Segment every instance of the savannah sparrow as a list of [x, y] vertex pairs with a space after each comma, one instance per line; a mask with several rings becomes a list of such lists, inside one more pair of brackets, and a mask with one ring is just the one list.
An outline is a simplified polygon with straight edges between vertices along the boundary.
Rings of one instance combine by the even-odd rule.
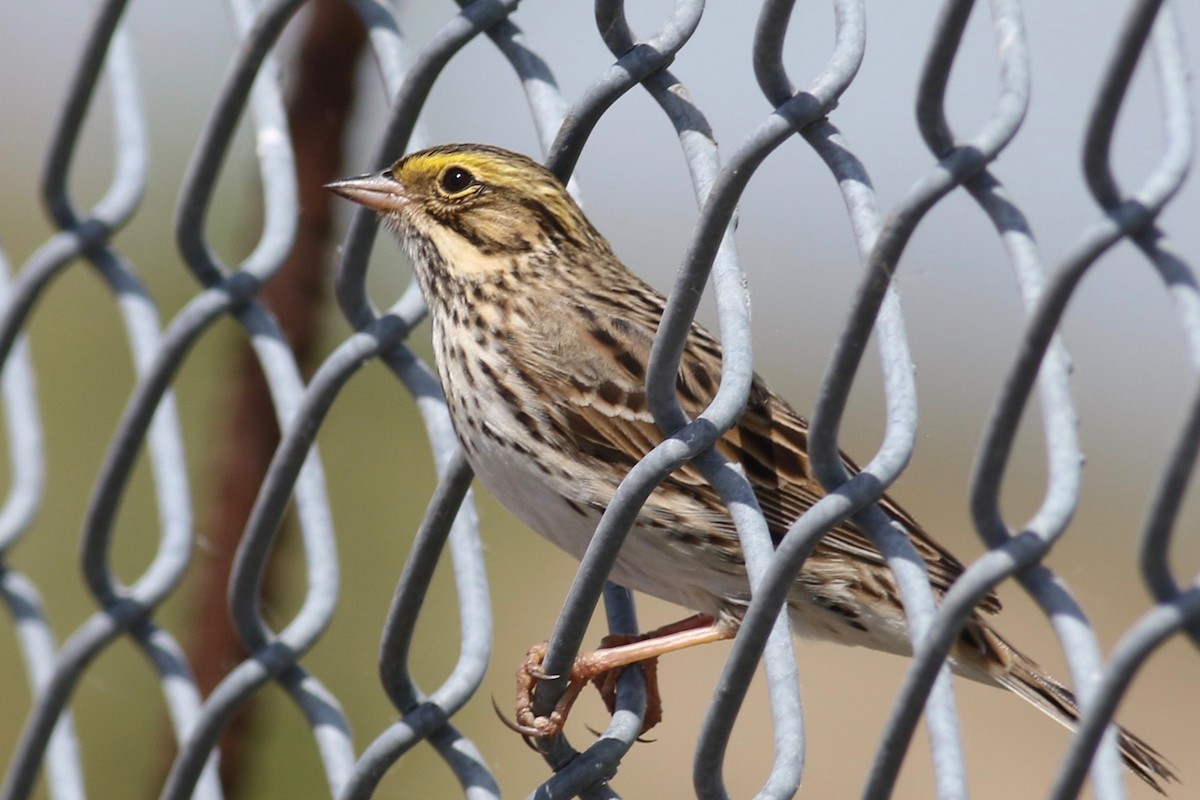
[[[458, 438], [479, 479], [512, 513], [547, 539], [579, 558], [626, 471], [664, 437], [648, 411], [644, 384], [648, 355], [665, 303], [663, 296], [627, 269], [551, 173], [527, 157], [490, 146], [459, 144], [409, 154], [381, 173], [338, 181], [328, 188], [377, 212], [393, 228], [411, 259], [430, 310], [438, 371]], [[589, 676], [683, 647], [732, 636], [748, 602], [748, 582], [735, 528], [718, 495], [689, 464], [670, 476], [646, 501], [611, 573], [613, 581], [700, 612], [697, 616], [633, 642], [581, 656], [576, 677]], [[825, 535], [805, 563], [789, 599], [790, 619], [797, 634], [909, 655], [904, 613], [893, 578], [872, 541], [849, 520]], [[745, 414], [715, 445], [722, 455], [742, 465], [776, 539], [824, 493], [808, 466], [806, 421], [756, 376]], [[1077, 705], [1069, 690], [1005, 641], [984, 618], [1000, 610], [996, 596], [988, 595], [970, 619], [948, 659], [954, 673], [1011, 690], [1069, 728], [1077, 718]], [[718, 387], [721, 346], [703, 327], [693, 325], [676, 382], [679, 401], [693, 417], [709, 403]], [[879, 503], [909, 534], [939, 595], [962, 573], [963, 565], [926, 533], [909, 514], [885, 496]], [[1154, 787], [1175, 776], [1152, 747], [1122, 728], [1119, 743], [1127, 767]], [[568, 707], [560, 706], [553, 718], [533, 718], [526, 699], [518, 707], [519, 730], [543, 736], [559, 731]], [[535, 650], [526, 672], [534, 672], [540, 653]]]

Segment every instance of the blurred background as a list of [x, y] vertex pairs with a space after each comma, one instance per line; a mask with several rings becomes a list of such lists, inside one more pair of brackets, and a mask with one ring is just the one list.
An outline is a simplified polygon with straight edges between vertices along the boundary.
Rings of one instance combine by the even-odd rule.
[[[1091, 270], [1070, 306], [1063, 335], [1075, 364], [1073, 387], [1087, 463], [1076, 521], [1047, 561], [1075, 590], [1107, 650], [1150, 604], [1136, 569], [1136, 544], [1149, 496], [1180, 426], [1194, 380], [1176, 315], [1158, 277], [1132, 246], [1121, 244]], [[898, 278], [915, 363], [922, 422], [914, 461], [891, 493], [967, 563], [983, 550], [969, 520], [966, 491], [979, 436], [1021, 331], [1021, 307], [999, 241], [982, 213], [961, 190], [933, 207], [904, 253]], [[376, 650], [386, 608], [435, 478], [412, 399], [378, 362], [358, 373], [340, 396], [319, 436], [342, 560], [343, 594], [333, 626], [303, 663], [342, 700], [361, 749], [396, 716], [376, 680]], [[77, 572], [80, 521], [101, 460], [133, 381], [115, 304], [92, 271], [82, 264], [67, 271], [34, 312], [29, 329], [48, 450], [48, 501], [10, 563], [39, 584], [60, 642], [94, 610]], [[807, 415], [861, 272], [841, 199], [825, 167], [798, 137], [779, 148], [759, 170], [741, 202], [738, 241], [752, 296], [757, 370]], [[1079, 154], [1090, 105], [1126, 10], [1124, 2], [1063, 0], [1025, 7], [1033, 65], [1033, 100], [1026, 124], [993, 168], [1030, 220], [1051, 271], [1100, 215], [1084, 186]], [[180, 181], [236, 45], [229, 14], [217, 3], [135, 3], [128, 12], [151, 132], [151, 181], [140, 211], [114, 242], [146, 280], [166, 321], [198, 290], [173, 247], [172, 222]], [[576, 169], [585, 210], [629, 266], [666, 291], [692, 234], [697, 207], [674, 133], [646, 92], [633, 90], [603, 116]], [[0, 13], [0, 237], [14, 271], [53, 231], [40, 209], [38, 183], [49, 135], [96, 8], [89, 1], [8, 4]], [[480, 746], [508, 796], [523, 796], [547, 776], [548, 768], [495, 718], [490, 699], [509, 709], [514, 670], [530, 644], [547, 638], [576, 565], [477, 490], [497, 627], [490, 671], [480, 692], [455, 721]], [[869, 171], [886, 212], [933, 164], [912, 120], [915, 88], [938, 3], [871, 3], [866, 61], [833, 118]], [[802, 642], [797, 647], [809, 740], [803, 797], [856, 797], [905, 663], [885, 655]], [[95, 798], [152, 795], [170, 758], [164, 710], [156, 693], [144, 691], [152, 673], [133, 646], [120, 641], [88, 672], [72, 703]], [[1045, 791], [1068, 740], [1065, 732], [1011, 695], [959, 682], [957, 689], [973, 797], [1035, 797]], [[481, 37], [449, 63], [425, 107], [420, 130], [425, 142], [480, 141], [540, 155], [519, 85], [495, 48]], [[727, 153], [771, 110], [755, 84], [749, 56], [756, 12], [743, 4], [714, 4], [672, 67], [711, 122]], [[718, 645], [664, 659], [665, 721], [624, 760], [614, 786], [628, 798], [690, 795], [691, 748], [727, 648]], [[1200, 662], [1192, 645], [1175, 639], [1150, 660], [1120, 709], [1119, 718], [1178, 765], [1184, 784], [1172, 796], [1200, 796]], [[199, 524], [213, 515], [218, 423], [228, 416], [239, 329], [225, 321], [201, 340], [175, 382]], [[316, 797], [326, 793], [308, 729], [282, 692], [268, 686], [253, 710], [241, 798]], [[570, 103], [612, 62], [586, 5], [529, 0], [512, 17], [552, 69]], [[207, 228], [211, 243], [229, 264], [243, 259], [256, 239], [261, 218], [252, 138], [244, 123], [238, 146], [227, 161]], [[950, 122], [966, 136], [987, 118], [996, 95], [995, 49], [985, 8], [976, 9], [950, 85]], [[1162, 138], [1152, 65], [1142, 64], [1116, 133], [1117, 178], [1134, 188], [1155, 164]], [[751, 693], [730, 751], [727, 778], [734, 797], [756, 792], [770, 765], [769, 715], [761, 688]], [[114, 562], [122, 577], [141, 573], [158, 533], [145, 465], [121, 506]], [[418, 679], [436, 686], [456, 655], [443, 636], [458, 627], [452, 583], [443, 569], [420, 620]], [[1005, 511], [1021, 522], [1040, 504], [1044, 475], [1037, 411], [1031, 408], [1005, 484]], [[1049, 625], [1015, 584], [1003, 586], [1000, 630], [1058, 675], [1066, 672]], [[802, 86], [822, 67], [832, 41], [833, 13], [823, 3], [800, 4], [785, 53], [794, 81]], [[111, 176], [111, 121], [102, 90], [70, 177], [80, 204], [96, 200]], [[369, 59], [362, 66], [344, 174], [365, 172], [389, 105]], [[843, 449], [862, 460], [875, 451], [884, 424], [877, 364], [863, 368], [843, 431]], [[418, 746], [384, 778], [378, 797], [444, 796], [455, 792], [452, 776], [426, 746]], [[12, 634], [0, 637], [0, 750], [7, 763], [30, 703]], [[1159, 221], [1177, 250], [1193, 263], [1200, 252], [1200, 189], [1189, 183]], [[201, 538], [189, 579], [155, 617], [184, 640], [204, 561], [219, 557]], [[372, 296], [388, 306], [411, 278], [397, 248], [381, 236], [372, 265]], [[1200, 569], [1200, 505], [1193, 499], [1180, 521], [1172, 556], [1183, 581]], [[452, 3], [409, 3], [399, 7], [403, 28], [417, 48], [456, 11]], [[298, 548], [283, 546], [274, 614], [289, 620], [305, 582]], [[896, 797], [933, 796], [925, 740], [917, 736]], [[351, 330], [329, 301], [321, 316], [315, 356], [329, 353]], [[587, 695], [571, 717], [577, 744], [608, 722], [601, 704]], [[649, 37], [674, 8], [659, 0], [627, 9], [635, 31]], [[640, 622], [647, 628], [681, 617], [680, 609], [639, 597]], [[280, 54], [285, 74], [306, 21], [305, 11], [292, 22]], [[1177, 3], [1186, 43], [1200, 41], [1197, 8]], [[429, 356], [427, 323], [412, 338], [417, 351]], [[1130, 797], [1155, 796], [1130, 780]]]

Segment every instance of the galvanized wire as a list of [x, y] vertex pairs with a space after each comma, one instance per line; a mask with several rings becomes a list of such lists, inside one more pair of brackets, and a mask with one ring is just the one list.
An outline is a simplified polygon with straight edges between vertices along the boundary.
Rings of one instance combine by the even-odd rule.
[[[654, 36], [635, 35], [618, 0], [597, 0], [598, 34], [615, 57], [573, 104], [562, 98], [549, 63], [513, 21], [517, 0], [466, 0], [439, 32], [411, 47], [390, 6], [376, 0], [348, 0], [365, 26], [391, 111], [365, 169], [380, 168], [425, 142], [416, 124], [435, 81], [461, 48], [483, 33], [506, 58], [525, 94], [547, 165], [577, 193], [571, 174], [599, 119], [626, 94], [644, 87], [677, 132], [700, 212], [652, 350], [646, 397], [665, 438], [629, 472], [603, 515], [549, 640], [543, 680], [534, 695], [535, 714], [552, 709], [602, 594], [611, 631], [637, 631], [632, 597], [606, 579], [645, 498], [672, 472], [692, 460], [727, 504], [745, 551], [753, 597], [698, 737], [693, 778], [698, 798], [727, 798], [723, 775], [728, 744], [754, 670], [764, 664], [775, 730], [773, 764], [757, 797], [792, 797], [804, 776], [805, 730], [785, 603], [803, 562], [830, 527], [850, 517], [867, 532], [893, 571], [909, 620], [915, 655], [864, 783], [863, 797], [889, 797], [919, 718], [927, 720], [939, 798], [967, 796], [965, 762], [945, 657], [974, 606], [1001, 581], [1015, 577], [1055, 626], [1084, 715], [1050, 796], [1075, 797], [1089, 772], [1098, 798], [1125, 796], [1111, 716], [1140, 666], [1167, 638], [1182, 631], [1200, 647], [1200, 584], [1176, 577], [1168, 556], [1182, 499], [1200, 451], [1200, 393], [1196, 397], [1148, 513], [1140, 565], [1154, 602], [1105, 662], [1084, 610], [1042, 559], [1067, 528], [1079, 498], [1081, 457], [1068, 381], [1070, 361], [1057, 333], [1082, 277], [1113, 244], [1128, 238], [1161, 277], [1178, 310], [1194, 369], [1200, 373], [1200, 293], [1193, 273], [1155, 222], [1187, 176], [1194, 132], [1177, 21], [1161, 0], [1135, 2], [1099, 88], [1084, 150], [1085, 173], [1102, 217], [1055, 268], [1045, 269], [1027, 219], [991, 165], [1021, 130], [1033, 78], [1018, 0], [989, 2], [1000, 89], [992, 114], [971, 136], [957, 134], [947, 121], [945, 94], [973, 1], [948, 0], [935, 24], [917, 93], [917, 122], [934, 161], [898, 204], [881, 211], [865, 166], [834, 122], [835, 110], [863, 62], [867, 14], [861, 0], [835, 0], [835, 40], [826, 66], [799, 90], [782, 63], [795, 0], [764, 1], [750, 58], [767, 104], [762, 122], [723, 157], [704, 113], [669, 67], [703, 21], [703, 0], [680, 0]], [[492, 615], [467, 463], [458, 449], [435, 374], [404, 342], [426, 311], [415, 283], [382, 314], [369, 300], [365, 277], [378, 223], [366, 209], [356, 211], [343, 241], [334, 288], [341, 313], [354, 329], [305, 383], [280, 328], [255, 295], [278, 270], [292, 244], [298, 214], [295, 170], [273, 49], [304, 0], [230, 1], [239, 44], [193, 154], [176, 213], [177, 248], [200, 289], [163, 329], [154, 299], [111, 239], [138, 209], [150, 155], [131, 37], [121, 28], [125, 0], [107, 0], [99, 10], [51, 139], [42, 189], [49, 215], [58, 230], [0, 290], [0, 350], [12, 482], [0, 515], [0, 592], [13, 617], [34, 700], [2, 785], [5, 799], [29, 797], [43, 765], [52, 798], [84, 797], [86, 787], [68, 703], [96, 656], [126, 635], [144, 652], [157, 674], [180, 748], [159, 796], [219, 798], [216, 743], [232, 716], [272, 681], [285, 690], [310, 727], [332, 797], [370, 798], [389, 769], [416, 744], [430, 742], [470, 799], [500, 797], [486, 754], [451, 722], [482, 683], [492, 644]], [[912, 456], [918, 415], [910, 352], [894, 280], [910, 238], [932, 208], [959, 186], [971, 194], [1003, 243], [1028, 320], [976, 462], [969, 506], [987, 551], [939, 601], [907, 536], [875, 504]], [[815, 472], [830, 493], [796, 522], [776, 547], [745, 475], [710, 448], [743, 412], [753, 374], [749, 304], [735, 240], [737, 204], [758, 170], [783, 142], [800, 135], [829, 169], [842, 194], [863, 265], [862, 279], [818, 396], [809, 437]], [[340, 590], [335, 531], [315, 439], [345, 385], [374, 358], [388, 367], [416, 400], [440, 478], [400, 576], [381, 641], [379, 674], [399, 718], [357, 754], [337, 698], [300, 662], [328, 627]], [[137, 378], [97, 479], [83, 528], [82, 569], [99, 610], [57, 647], [36, 585], [8, 564], [44, 499], [44, 457], [29, 352], [22, 338], [35, 304], [66, 266], [92, 264], [121, 308]], [[229, 611], [248, 654], [207, 698], [200, 698], [183, 652], [153, 616], [185, 574], [194, 543], [190, 489], [171, 386], [195, 344], [225, 316], [240, 324], [267, 379], [282, 436], [240, 544], [229, 590]], [[610, 781], [639, 732], [646, 704], [641, 671], [625, 671], [610, 727], [581, 753], [561, 736], [538, 744], [554, 773], [530, 797], [617, 797]], [[259, 242], [236, 269], [223, 264], [206, 242], [205, 224], [234, 133], [247, 108], [255, 135], [264, 213]], [[1135, 192], [1121, 189], [1110, 166], [1111, 137], [1136, 64], [1154, 57], [1164, 129], [1161, 161]], [[439, 686], [424, 691], [411, 676], [412, 638], [436, 564], [449, 551], [461, 626], [458, 658]], [[159, 515], [159, 548], [143, 574], [126, 586], [109, 569], [119, 507], [139, 451], [148, 451]], [[880, 447], [857, 475], [849, 475], [839, 454], [839, 428], [872, 332], [881, 354], [887, 424]], [[66, 184], [103, 66], [110, 90], [117, 144], [111, 189], [88, 213], [79, 212]], [[714, 293], [724, 354], [720, 387], [708, 409], [690, 419], [678, 403], [674, 386], [687, 333], [706, 287]], [[1048, 462], [1045, 494], [1037, 512], [1022, 524], [1006, 521], [998, 502], [1018, 424], [1036, 387]], [[308, 585], [300, 610], [276, 630], [261, 609], [263, 573], [288, 506], [296, 508]]]

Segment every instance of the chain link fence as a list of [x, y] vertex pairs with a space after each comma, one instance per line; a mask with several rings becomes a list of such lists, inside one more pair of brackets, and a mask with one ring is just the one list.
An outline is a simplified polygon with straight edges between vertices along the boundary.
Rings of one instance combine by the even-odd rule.
[[[303, 94], [286, 103], [276, 46], [298, 13], [319, 28], [340, 13], [362, 23], [366, 38], [337, 40], [351, 62], [365, 45], [388, 102], [369, 162], [326, 166], [324, 179], [383, 166], [417, 145], [417, 119], [438, 77], [462, 48], [483, 37], [502, 55], [523, 91], [549, 167], [566, 181], [607, 110], [628, 93], [646, 91], [678, 135], [700, 213], [671, 294], [648, 384], [672, 386], [681, 343], [708, 287], [726, 354], [721, 390], [703, 420], [689, 423], [671, 401], [654, 408], [661, 427], [676, 432], [635, 467], [601, 523], [551, 634], [545, 672], [565, 675], [602, 596], [611, 631], [637, 631], [631, 597], [605, 580], [643, 493], [685, 459], [693, 459], [733, 510], [747, 556], [755, 597], [712, 695], [694, 754], [696, 796], [723, 798], [730, 740], [754, 673], [762, 665], [770, 701], [774, 760], [757, 796], [791, 797], [805, 774], [805, 728], [793, 643], [781, 608], [804, 557], [828, 528], [852, 514], [888, 557], [912, 622], [916, 653], [885, 724], [860, 794], [891, 797], [920, 719], [928, 729], [938, 797], [967, 797], [966, 758], [944, 657], [974, 604], [1005, 580], [1019, 582], [1052, 624], [1084, 712], [1047, 795], [1075, 798], [1088, 778], [1096, 798], [1128, 796], [1109, 722], [1141, 666], [1172, 636], [1200, 642], [1200, 587], [1171, 560], [1173, 542], [1188, 531], [1176, 523], [1200, 443], [1200, 394], [1192, 398], [1139, 536], [1139, 569], [1152, 600], [1106, 657], [1082, 606], [1042, 559], [1069, 528], [1084, 480], [1069, 362], [1059, 331], [1082, 279], [1119, 242], [1135, 246], [1172, 300], [1194, 371], [1200, 371], [1200, 293], [1185, 258], [1173, 250], [1157, 220], [1187, 177], [1194, 134], [1180, 26], [1170, 3], [1131, 2], [1103, 74], [1087, 87], [1093, 108], [1081, 157], [1097, 209], [1064, 256], [1045, 261], [1020, 205], [992, 165], [1021, 131], [1033, 76], [1020, 2], [995, 0], [973, 12], [988, 18], [998, 91], [989, 116], [969, 131], [949, 124], [944, 101], [974, 3], [951, 0], [930, 21], [916, 103], [918, 126], [931, 155], [909, 191], [889, 206], [877, 200], [866, 165], [838, 129], [838, 111], [864, 57], [867, 13], [860, 1], [834, 1], [834, 36], [827, 63], [812, 79], [788, 74], [784, 44], [808, 11], [786, 0], [762, 3], [750, 56], [767, 112], [740, 144], [719, 150], [704, 111], [670, 69], [703, 20], [704, 2], [679, 0], [650, 37], [632, 32], [620, 2], [596, 2], [595, 26], [614, 59], [575, 100], [562, 96], [550, 64], [522, 34], [516, 0], [465, 1], [435, 34], [417, 42], [403, 36], [394, 8], [374, 0], [309, 5], [299, 0], [229, 0], [238, 44], [191, 155], [174, 212], [177, 252], [198, 287], [166, 321], [142, 266], [124, 256], [117, 235], [136, 216], [152, 160], [133, 32], [124, 26], [125, 1], [109, 0], [97, 8], [84, 48], [62, 55], [77, 64], [47, 146], [41, 198], [57, 231], [5, 279], [0, 334], [9, 469], [7, 498], [0, 515], [0, 585], [21, 660], [31, 691], [25, 705], [4, 713], [24, 719], [4, 772], [5, 800], [33, 796], [40, 779], [49, 798], [131, 796], [143, 787], [98, 786], [85, 779], [71, 703], [99, 656], [121, 643], [133, 644], [152, 666], [177, 747], [153, 792], [163, 798], [224, 797], [218, 742], [249, 702], [274, 683], [301, 714], [328, 783], [310, 796], [370, 798], [408, 752], [425, 742], [444, 760], [468, 798], [497, 797], [504, 773], [488, 757], [498, 726], [467, 736], [453, 718], [478, 693], [491, 654], [493, 618], [469, 470], [457, 449], [434, 373], [406, 342], [425, 310], [414, 283], [385, 311], [369, 299], [367, 266], [378, 231], [369, 212], [354, 213], [337, 253], [335, 301], [353, 332], [331, 348], [305, 378], [285, 309], [262, 299], [291, 253], [325, 258], [302, 198], [320, 186], [296, 132]], [[764, 521], [740, 501], [749, 485], [708, 448], [744, 405], [752, 368], [748, 299], [734, 236], [736, 207], [777, 147], [801, 136], [838, 182], [861, 259], [862, 277], [818, 392], [809, 439], [816, 472], [831, 491], [773, 549]], [[938, 605], [913, 548], [872, 504], [908, 465], [917, 437], [916, 385], [895, 281], [911, 237], [933, 208], [960, 187], [978, 204], [1002, 245], [1026, 313], [971, 476], [970, 513], [986, 549]], [[379, 673], [396, 721], [357, 746], [337, 697], [304, 662], [329, 628], [339, 594], [338, 548], [346, 537], [330, 510], [331, 483], [314, 442], [360, 369], [383, 363], [416, 401], [440, 480], [431, 497], [406, 493], [405, 502], [425, 505], [383, 629]], [[135, 375], [93, 485], [79, 540], [83, 583], [96, 611], [64, 633], [21, 564], [25, 537], [53, 497], [27, 331], [64, 271], [87, 264], [112, 295], [124, 326]], [[160, 619], [160, 608], [180, 590], [198, 546], [196, 495], [173, 391], [193, 352], [229, 319], [249, 344], [280, 434], [248, 509], [222, 602], [244, 654], [202, 690], [195, 659]], [[611, 725], [579, 752], [562, 736], [540, 748], [553, 772], [529, 797], [617, 797], [620, 762], [637, 738], [645, 697], [639, 671], [623, 675]], [[207, 240], [218, 180], [243, 116], [252, 128], [262, 207], [258, 240], [238, 264], [225, 263]], [[1109, 152], [1134, 71], [1140, 62], [1153, 68], [1161, 133], [1157, 161], [1132, 181], [1115, 178]], [[437, 565], [449, 558], [460, 621], [456, 660], [431, 689], [416, 684], [412, 642]], [[878, 449], [858, 476], [847, 475], [838, 456], [840, 427], [872, 335], [882, 363], [886, 426]], [[1026, 406], [1039, 409], [1047, 473], [1041, 503], [1025, 520], [1003, 512], [1000, 498]], [[158, 513], [155, 550], [138, 575], [122, 580], [111, 564], [141, 453]], [[86, 210], [69, 185], [84, 126], [104, 99], [114, 132], [113, 179], [99, 201]], [[289, 513], [306, 580], [302, 600], [286, 620], [269, 601], [271, 562]], [[1190, 782], [1195, 741], [1164, 744]], [[545, 710], [562, 685], [548, 680], [536, 698]]]

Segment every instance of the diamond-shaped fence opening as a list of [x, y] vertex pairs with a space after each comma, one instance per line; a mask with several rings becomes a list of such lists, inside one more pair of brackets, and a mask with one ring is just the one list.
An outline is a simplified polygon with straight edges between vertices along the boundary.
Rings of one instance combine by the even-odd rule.
[[[495, 796], [746, 796], [864, 796], [1012, 797], [1153, 796], [1123, 773], [1109, 722], [1116, 712], [1178, 765], [1184, 797], [1196, 791], [1199, 565], [1185, 496], [1200, 441], [1200, 295], [1189, 261], [1199, 243], [1187, 177], [1195, 134], [1184, 34], [1194, 10], [1160, 2], [1027, 9], [1014, 0], [866, 9], [863, 3], [657, 4], [655, 9], [488, 1], [390, 6], [377, 0], [230, 0], [226, 9], [111, 3], [5, 11], [5, 206], [0, 348], [8, 466], [0, 526], [0, 587], [10, 623], [1, 654], [3, 798]], [[701, 427], [660, 424], [670, 432], [607, 512], [579, 574], [490, 506], [481, 526], [425, 341], [423, 300], [396, 248], [365, 209], [352, 214], [321, 186], [437, 141], [474, 139], [529, 150], [570, 186], [628, 263], [673, 297], [659, 335], [668, 353], [699, 309], [726, 349], [721, 392]], [[679, 457], [692, 458], [735, 512], [755, 595], [735, 643], [685, 667], [661, 666], [668, 720], [657, 743], [636, 742], [645, 694], [638, 670], [621, 678], [617, 713], [576, 712], [607, 729], [546, 742], [541, 759], [493, 717], [488, 694], [508, 713], [510, 677], [528, 644], [550, 635], [546, 673], [565, 672], [603, 596], [609, 630], [635, 632], [632, 597], [605, 581], [638, 490]], [[793, 642], [779, 610], [807, 551], [849, 513], [888, 556], [918, 643], [911, 663]], [[774, 551], [762, 517], [735, 502], [748, 485], [707, 447], [741, 412], [753, 364], [810, 413], [814, 470], [834, 492], [799, 519]], [[997, 585], [1014, 609], [1004, 629], [1067, 677], [1083, 703], [1082, 725], [1069, 738], [1010, 698], [950, 685], [941, 661], [974, 604]], [[939, 603], [907, 542], [871, 504], [912, 464], [896, 494], [969, 561], [966, 573]], [[39, 240], [32, 166], [41, 157], [37, 188], [51, 231]], [[860, 477], [841, 472], [839, 446], [865, 466]], [[674, 362], [648, 376], [673, 386]]]

